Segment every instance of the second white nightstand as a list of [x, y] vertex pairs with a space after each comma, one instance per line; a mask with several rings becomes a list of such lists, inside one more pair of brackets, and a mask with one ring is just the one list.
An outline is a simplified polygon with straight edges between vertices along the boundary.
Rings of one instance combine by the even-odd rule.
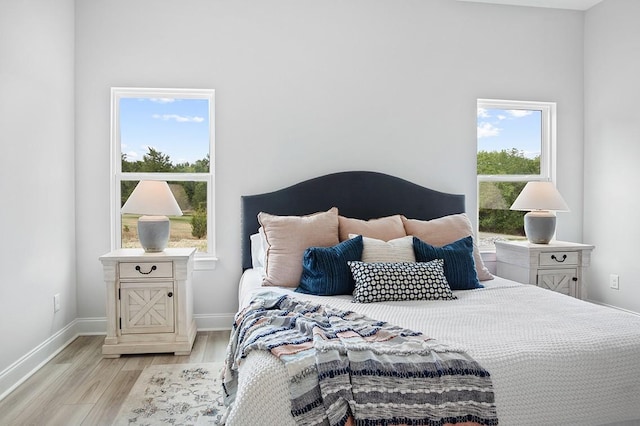
[[498, 276], [520, 282], [535, 285], [578, 298], [582, 298], [583, 277], [586, 269], [590, 264], [590, 255], [595, 246], [583, 244], [558, 241], [553, 241], [548, 244], [533, 244], [526, 241], [521, 242], [509, 241], [495, 241], [497, 262], [496, 271]]

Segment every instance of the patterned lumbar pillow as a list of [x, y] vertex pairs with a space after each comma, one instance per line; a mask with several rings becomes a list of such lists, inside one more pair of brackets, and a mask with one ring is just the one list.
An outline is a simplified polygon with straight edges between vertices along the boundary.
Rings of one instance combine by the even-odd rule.
[[365, 303], [384, 301], [424, 300], [452, 300], [457, 298], [451, 291], [444, 274], [444, 262], [441, 258], [430, 262], [418, 263], [403, 262], [395, 263], [368, 263], [356, 261], [349, 261], [348, 263], [355, 281], [354, 302]]

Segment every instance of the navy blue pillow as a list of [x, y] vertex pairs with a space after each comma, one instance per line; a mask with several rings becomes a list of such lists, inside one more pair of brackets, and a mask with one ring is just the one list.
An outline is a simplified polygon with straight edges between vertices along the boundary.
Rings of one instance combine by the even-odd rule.
[[452, 290], [465, 290], [477, 288], [483, 288], [478, 279], [473, 256], [473, 238], [469, 236], [442, 247], [431, 246], [414, 236], [413, 241], [413, 246], [417, 262], [427, 262], [437, 259], [443, 259], [445, 276]]
[[363, 244], [362, 236], [358, 236], [331, 247], [311, 247], [306, 250], [303, 257], [303, 270], [300, 283], [295, 292], [324, 296], [333, 295], [353, 294], [355, 283], [348, 265], [346, 261], [360, 261], [362, 256]]

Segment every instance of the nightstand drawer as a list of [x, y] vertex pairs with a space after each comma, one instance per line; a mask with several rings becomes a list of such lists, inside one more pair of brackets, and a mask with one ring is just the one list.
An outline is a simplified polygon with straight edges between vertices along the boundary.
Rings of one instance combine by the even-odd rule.
[[579, 253], [575, 251], [569, 251], [565, 252], [561, 251], [555, 252], [541, 252], [539, 255], [539, 266], [574, 266], [578, 265], [579, 257]]
[[172, 262], [139, 262], [135, 263], [121, 262], [119, 265], [119, 274], [120, 278], [173, 278], [173, 271]]

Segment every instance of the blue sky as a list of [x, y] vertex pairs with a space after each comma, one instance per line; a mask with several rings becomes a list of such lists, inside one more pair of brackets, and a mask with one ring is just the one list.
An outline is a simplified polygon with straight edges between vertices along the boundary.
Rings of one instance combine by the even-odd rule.
[[532, 158], [541, 154], [541, 126], [542, 112], [534, 110], [518, 110], [490, 109], [478, 108], [477, 117], [477, 137], [478, 151], [493, 151], [508, 150], [515, 148], [523, 152], [526, 157]]
[[120, 128], [121, 152], [126, 154], [128, 161], [142, 160], [144, 154], [148, 152], [149, 146], [169, 156], [173, 164], [187, 162], [192, 163], [197, 160], [205, 158], [209, 151], [209, 101], [205, 99], [147, 98], [120, 98]]

